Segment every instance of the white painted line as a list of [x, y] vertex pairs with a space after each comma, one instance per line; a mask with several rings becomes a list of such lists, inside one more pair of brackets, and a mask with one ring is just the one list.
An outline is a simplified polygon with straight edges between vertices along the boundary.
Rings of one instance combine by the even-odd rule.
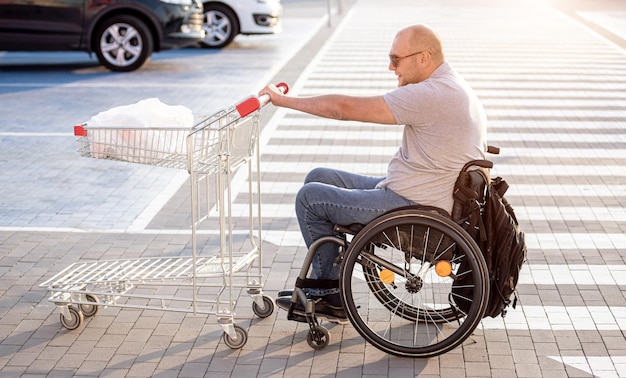
[[[557, 158], [577, 158], [600, 159], [626, 159], [626, 149], [586, 148], [521, 148], [508, 146], [501, 149], [500, 155], [487, 155], [487, 159], [493, 160], [502, 157], [534, 157]], [[372, 156], [379, 155], [391, 158], [398, 148], [398, 146], [369, 146], [366, 148], [348, 143], [344, 146], [330, 145], [326, 144], [318, 145], [293, 145], [280, 143], [267, 152], [273, 155], [300, 155], [304, 153], [309, 155], [328, 156]], [[492, 143], [498, 146], [498, 141], [490, 138]]]
[[156, 196], [152, 200], [144, 210], [135, 219], [132, 224], [128, 227], [127, 232], [131, 233], [134, 232], [144, 230], [158, 213], [170, 200], [178, 191], [184, 183], [188, 181], [189, 175], [187, 172], [178, 170], [163, 190]]
[[626, 24], [623, 22], [626, 16], [626, 12], [618, 10], [613, 11], [577, 11], [576, 13], [588, 20], [599, 25], [601, 25], [608, 30], [624, 39], [626, 38]]
[[[599, 378], [613, 378], [626, 376], [626, 357], [601, 356], [546, 356], [549, 358], [587, 373]], [[621, 365], [620, 369], [616, 368]]]
[[[622, 331], [626, 330], [626, 307], [614, 306], [547, 306], [533, 305], [525, 306], [519, 303], [515, 309], [510, 308], [504, 318], [484, 318], [481, 323], [480, 328], [487, 330], [499, 329], [516, 330], [541, 330], [564, 331], [575, 330]], [[523, 303], [523, 295], [519, 298]]]
[[[621, 233], [532, 233], [525, 233], [527, 248], [537, 250], [552, 250], [573, 249], [577, 250], [584, 249], [604, 249], [621, 250], [626, 243], [626, 235]], [[263, 233], [264, 240], [271, 243], [287, 247], [303, 246], [300, 231], [265, 230]], [[295, 241], [295, 244], [285, 244], [287, 241]]]
[[620, 285], [626, 285], [626, 265], [613, 264], [609, 265], [566, 264], [525, 264], [522, 269], [518, 283], [523, 284], [546, 285], [609, 285], [613, 286]]
[[[525, 206], [515, 205], [514, 208], [516, 216], [520, 220], [545, 221], [588, 221], [611, 222], [626, 222], [626, 209], [621, 207], [596, 207], [580, 206], [576, 207], [566, 206], [561, 207], [557, 206]], [[294, 204], [290, 203], [262, 203], [263, 216], [271, 218], [276, 217], [286, 218], [288, 217], [295, 218], [295, 212]], [[248, 208], [247, 204], [234, 204], [231, 208], [232, 214], [237, 217], [247, 217]]]
[[[540, 177], [542, 176], [551, 177], [570, 177], [574, 176], [595, 177], [603, 177], [607, 176], [620, 177], [626, 177], [626, 169], [621, 166], [599, 165], [536, 165], [526, 164], [522, 165], [514, 164], [503, 164], [496, 165], [492, 171], [492, 176], [499, 175], [503, 176], [505, 179], [509, 176]], [[287, 176], [299, 173], [306, 173], [315, 168], [322, 165], [318, 162], [269, 162], [261, 163], [263, 173], [282, 173]], [[327, 163], [336, 169], [374, 175], [384, 175], [387, 170], [387, 163], [334, 163]]]
[[74, 133], [44, 133], [24, 132], [0, 132], [0, 136], [9, 137], [74, 137]]
[[[206, 83], [166, 83], [162, 82], [156, 83], [150, 83], [146, 82], [138, 83], [133, 83], [126, 81], [124, 83], [124, 87], [141, 88], [206, 88]], [[62, 87], [73, 88], [103, 88], [120, 87], [120, 82], [108, 82], [102, 81], [100, 82], [93, 82], [83, 83], [79, 82], [63, 84]], [[0, 83], [0, 87], [6, 87], [11, 88], [13, 87], [36, 88], [60, 87], [59, 83]]]
[[[511, 186], [507, 192], [507, 197], [514, 196], [557, 197], [561, 196], [572, 197], [595, 198], [606, 197], [610, 198], [616, 196], [626, 196], [626, 185], [585, 185], [563, 184], [516, 184]], [[293, 194], [297, 193], [303, 184], [301, 181], [265, 181], [261, 182], [261, 193], [278, 193]]]
[[[626, 243], [626, 235], [619, 233], [532, 233], [525, 233], [527, 247], [531, 250], [558, 250], [571, 249], [575, 250], [588, 249], [600, 249], [621, 250]], [[31, 232], [84, 233], [115, 234], [128, 234], [151, 235], [159, 234], [166, 235], [191, 235], [191, 229], [147, 229], [130, 232], [125, 229], [104, 229], [61, 227], [0, 227], [0, 232]], [[262, 234], [264, 241], [285, 247], [304, 247], [300, 231], [272, 230], [263, 230]], [[219, 235], [219, 229], [199, 229], [198, 235]], [[250, 231], [246, 230], [233, 230], [233, 235], [248, 235]]]
[[[508, 147], [508, 146], [501, 149], [500, 156], [509, 157], [534, 157], [557, 158], [569, 158], [573, 159], [577, 158], [598, 159], [626, 159], [626, 149], [594, 148], [530, 148]], [[495, 145], [498, 145], [498, 140], [492, 139]], [[487, 158], [490, 159], [489, 155]]]
[[[320, 139], [332, 139], [346, 141], [345, 145], [349, 145], [349, 141], [364, 139], [378, 141], [390, 141], [399, 140], [402, 130], [402, 126], [389, 126], [386, 128], [365, 132], [361, 132], [356, 128], [343, 128], [340, 130], [325, 130], [321, 131], [314, 128], [306, 129], [284, 129], [278, 130], [271, 136], [274, 138], [281, 138], [299, 140], [307, 140], [316, 141]], [[548, 142], [566, 142], [591, 144], [596, 143], [620, 143], [626, 141], [626, 135], [615, 134], [569, 133], [517, 133], [513, 132], [503, 133], [492, 132], [487, 135], [489, 141], [501, 141]]]
[[[513, 96], [518, 91], [540, 91], [543, 96], [552, 95], [558, 97], [559, 92], [562, 97], [564, 90], [568, 93], [581, 93], [587, 90], [597, 92], [604, 92], [612, 90], [625, 92], [626, 84], [618, 82], [609, 84], [605, 81], [587, 82], [553, 82], [532, 80], [524, 81], [514, 81], [506, 80], [496, 81], [486, 75], [467, 80], [480, 97], [490, 93], [498, 92]], [[303, 91], [302, 95], [312, 95], [321, 93], [330, 88], [337, 89], [347, 93], [360, 93], [365, 95], [392, 89], [393, 80], [368, 81], [361, 81], [339, 80], [335, 81], [311, 80], [307, 83], [307, 91]], [[594, 116], [612, 114], [620, 114], [608, 112], [590, 113]], [[547, 111], [541, 115], [562, 115], [565, 113], [558, 113]], [[574, 114], [586, 114], [581, 111], [569, 110]], [[352, 64], [353, 61], [345, 60], [345, 64]], [[337, 58], [334, 64], [341, 64]], [[466, 77], [470, 76], [458, 70]], [[516, 111], [511, 114], [521, 114]], [[544, 58], [543, 62], [548, 63]]]
[[556, 131], [557, 130], [565, 130], [569, 129], [584, 130], [588, 131], [609, 129], [614, 130], [623, 130], [623, 122], [606, 120], [607, 121], [593, 120], [576, 121], [574, 120], [535, 120], [530, 119], [526, 120], [490, 120], [490, 126], [509, 129], [518, 129], [522, 128], [548, 130]]
[[514, 206], [515, 213], [518, 219], [537, 221], [591, 221], [614, 222], [626, 222], [626, 209], [621, 207], [595, 207], [579, 206], [575, 207], [567, 206]]

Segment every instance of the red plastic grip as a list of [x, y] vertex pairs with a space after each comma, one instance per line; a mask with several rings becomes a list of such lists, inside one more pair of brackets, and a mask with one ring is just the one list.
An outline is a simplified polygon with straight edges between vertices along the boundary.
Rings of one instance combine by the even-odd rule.
[[[257, 110], [262, 106], [260, 99], [255, 97], [251, 97], [236, 105], [235, 107], [240, 116], [240, 117], [244, 117], [252, 113]], [[285, 95], [289, 90], [288, 84], [282, 82], [275, 85]], [[268, 100], [263, 100], [264, 102]]]
[[87, 130], [84, 129], [83, 125], [77, 125], [75, 126], [74, 127], [74, 135], [78, 137], [83, 137], [87, 136]]
[[240, 116], [240, 117], [244, 117], [250, 114], [259, 109], [261, 105], [260, 101], [256, 98], [255, 97], [251, 97], [236, 105], [236, 108]]
[[282, 89], [282, 93], [285, 94], [287, 94], [289, 90], [289, 86], [285, 82], [281, 82], [276, 85], [276, 86], [278, 89]]

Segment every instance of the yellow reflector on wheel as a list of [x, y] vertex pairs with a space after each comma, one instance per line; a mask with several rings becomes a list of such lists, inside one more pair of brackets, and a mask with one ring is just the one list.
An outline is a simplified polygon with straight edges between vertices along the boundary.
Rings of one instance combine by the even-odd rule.
[[395, 281], [395, 277], [394, 273], [390, 270], [386, 269], [384, 269], [380, 271], [379, 276], [382, 282], [386, 284], [390, 284], [394, 282]]
[[450, 262], [446, 260], [439, 260], [435, 265], [435, 270], [438, 275], [442, 277], [447, 277], [451, 275], [452, 271], [452, 266]]

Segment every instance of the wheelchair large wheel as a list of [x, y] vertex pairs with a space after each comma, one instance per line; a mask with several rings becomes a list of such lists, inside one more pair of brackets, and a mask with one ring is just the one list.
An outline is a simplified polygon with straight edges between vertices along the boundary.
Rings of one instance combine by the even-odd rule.
[[389, 213], [378, 218], [369, 224], [354, 237], [345, 255], [340, 281], [343, 302], [348, 318], [363, 338], [381, 350], [394, 355], [412, 357], [430, 357], [442, 354], [455, 348], [469, 337], [481, 321], [487, 306], [489, 282], [486, 264], [477, 245], [466, 232], [450, 219], [433, 212], [412, 209]]

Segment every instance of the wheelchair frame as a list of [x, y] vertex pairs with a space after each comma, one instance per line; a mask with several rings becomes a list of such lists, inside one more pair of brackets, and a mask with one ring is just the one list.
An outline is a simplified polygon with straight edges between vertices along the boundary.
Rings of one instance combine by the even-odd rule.
[[[309, 329], [306, 342], [314, 349], [322, 349], [331, 343], [330, 332], [317, 321], [314, 300], [308, 298], [305, 289], [309, 287], [329, 287], [331, 280], [315, 280], [323, 286], [316, 286], [311, 277], [312, 260], [318, 248], [324, 243], [336, 243], [339, 247], [339, 259], [342, 265], [338, 286], [348, 319], [362, 337], [377, 348], [390, 354], [403, 357], [427, 358], [443, 354], [461, 345], [475, 330], [484, 316], [489, 296], [489, 273], [482, 252], [473, 238], [442, 209], [426, 206], [414, 205], [393, 210], [375, 219], [366, 225], [335, 226], [336, 235], [320, 238], [311, 245], [305, 258], [292, 296], [287, 318], [292, 318], [295, 306], [298, 302], [303, 305]], [[461, 171], [467, 171], [474, 167], [489, 169], [494, 164], [486, 160], [476, 160], [466, 164]], [[500, 150], [490, 146], [488, 152], [497, 154]], [[483, 189], [490, 184], [487, 174]]]

